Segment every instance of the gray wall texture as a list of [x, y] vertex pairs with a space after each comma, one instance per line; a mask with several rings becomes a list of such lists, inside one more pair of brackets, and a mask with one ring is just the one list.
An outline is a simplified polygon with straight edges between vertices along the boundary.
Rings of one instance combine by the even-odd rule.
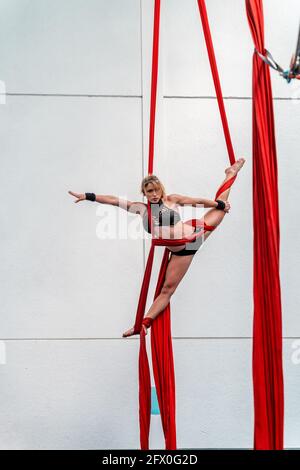
[[[140, 181], [147, 171], [153, 16], [153, 0], [0, 0], [1, 138], [1, 219], [0, 448], [5, 449], [113, 449], [139, 448], [138, 408], [138, 337], [122, 339], [122, 332], [133, 324], [149, 243], [148, 237], [108, 236], [103, 219], [122, 226], [140, 227], [140, 220], [116, 207], [84, 202], [75, 205], [67, 190], [117, 195], [141, 202]], [[230, 193], [231, 212], [198, 252], [172, 299], [172, 328], [176, 374], [178, 448], [251, 448], [253, 443], [252, 346], [252, 269], [253, 257], [251, 125], [251, 73], [253, 48], [243, 0], [206, 0], [228, 118], [237, 157], [245, 155], [246, 163]], [[224, 178], [224, 169], [229, 165], [196, 0], [165, 0], [162, 5], [154, 172], [163, 179], [167, 192], [212, 198]], [[285, 447], [300, 447], [300, 389], [299, 254], [299, 203], [300, 172], [299, 147], [300, 82], [287, 85], [282, 78], [272, 72], [278, 155], [281, 238], [281, 275], [284, 339], [285, 412]], [[287, 66], [295, 47], [299, 16], [299, 0], [264, 0], [266, 45], [280, 63]], [[160, 416], [152, 416], [150, 447], [164, 448]], [[163, 248], [157, 249], [147, 308], [150, 307]]]

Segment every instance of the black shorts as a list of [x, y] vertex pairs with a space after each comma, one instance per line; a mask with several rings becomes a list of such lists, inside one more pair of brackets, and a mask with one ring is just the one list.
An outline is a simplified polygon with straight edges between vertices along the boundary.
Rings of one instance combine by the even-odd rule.
[[[185, 246], [186, 247], [181, 250], [176, 252], [172, 251], [171, 250], [172, 255], [181, 256], [194, 255], [199, 249], [203, 242], [203, 235], [204, 237], [203, 233], [202, 235], [198, 237], [195, 241], [186, 243]], [[203, 227], [195, 227], [194, 233], [195, 232], [196, 233], [200, 231]]]

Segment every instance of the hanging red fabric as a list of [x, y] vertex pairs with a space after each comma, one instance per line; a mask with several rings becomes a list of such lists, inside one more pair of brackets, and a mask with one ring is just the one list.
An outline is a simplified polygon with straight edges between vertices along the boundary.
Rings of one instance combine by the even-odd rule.
[[[254, 52], [253, 59], [253, 211], [254, 235], [254, 267], [253, 271], [254, 289], [253, 357], [253, 376], [255, 419], [254, 442], [254, 448], [260, 450], [283, 450], [284, 391], [282, 363], [282, 334], [281, 297], [279, 267], [279, 248], [280, 236], [278, 194], [277, 162], [274, 119], [271, 84], [269, 67]], [[255, 47], [261, 54], [265, 55], [264, 36], [263, 0], [246, 0], [246, 7], [249, 24]]]
[[[176, 449], [175, 388], [174, 362], [173, 357], [171, 331], [170, 304], [154, 320], [151, 329], [151, 348], [154, 378], [157, 394], [165, 440], [165, 448], [169, 450]], [[147, 354], [145, 333], [142, 326], [153, 263], [155, 246], [176, 246], [193, 241], [207, 231], [212, 231], [216, 227], [208, 225], [200, 219], [192, 219], [185, 222], [195, 226], [201, 226], [202, 230], [190, 239], [153, 239], [149, 253], [139, 298], [134, 329], [135, 334], [140, 333], [139, 372], [139, 405], [140, 439], [141, 449], [145, 450], [149, 449], [149, 440], [151, 401], [151, 385], [149, 364]], [[211, 67], [229, 158], [231, 165], [235, 162], [234, 153], [229, 131], [218, 73], [204, 0], [198, 0], [198, 4]], [[154, 152], [155, 116], [157, 88], [159, 40], [160, 0], [155, 0], [154, 11], [151, 93], [148, 174], [153, 173]], [[160, 294], [164, 281], [169, 259], [170, 251], [167, 247], [164, 252], [155, 293], [154, 299]], [[215, 199], [236, 180], [236, 175], [220, 187], [215, 195]], [[149, 226], [152, 226], [151, 219], [150, 204], [148, 203]]]

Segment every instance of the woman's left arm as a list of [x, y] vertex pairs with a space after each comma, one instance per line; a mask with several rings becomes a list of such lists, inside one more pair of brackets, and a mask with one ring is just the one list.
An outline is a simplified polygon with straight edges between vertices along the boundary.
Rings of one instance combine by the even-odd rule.
[[172, 194], [167, 197], [171, 200], [171, 201], [178, 204], [182, 206], [187, 205], [195, 206], [198, 205], [203, 205], [204, 208], [215, 207], [219, 206], [217, 202], [213, 200], [201, 198], [193, 198], [191, 197], [178, 194]]

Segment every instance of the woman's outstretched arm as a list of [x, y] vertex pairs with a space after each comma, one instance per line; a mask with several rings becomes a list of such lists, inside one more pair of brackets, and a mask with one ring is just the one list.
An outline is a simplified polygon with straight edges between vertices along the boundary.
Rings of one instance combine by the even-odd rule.
[[[132, 213], [136, 213], [143, 207], [143, 203], [139, 202], [134, 202], [124, 199], [118, 197], [113, 195], [96, 195], [95, 202], [104, 204], [108, 204], [120, 207], [121, 208]], [[78, 193], [70, 191], [67, 192], [77, 199], [73, 202], [77, 203], [81, 201], [86, 200], [86, 193]]]
[[183, 206], [186, 205], [196, 206], [197, 205], [203, 205], [205, 209], [206, 208], [212, 207], [216, 207], [219, 205], [216, 201], [208, 199], [200, 198], [193, 198], [191, 197], [178, 194], [172, 194], [168, 196], [169, 199], [178, 204]]

